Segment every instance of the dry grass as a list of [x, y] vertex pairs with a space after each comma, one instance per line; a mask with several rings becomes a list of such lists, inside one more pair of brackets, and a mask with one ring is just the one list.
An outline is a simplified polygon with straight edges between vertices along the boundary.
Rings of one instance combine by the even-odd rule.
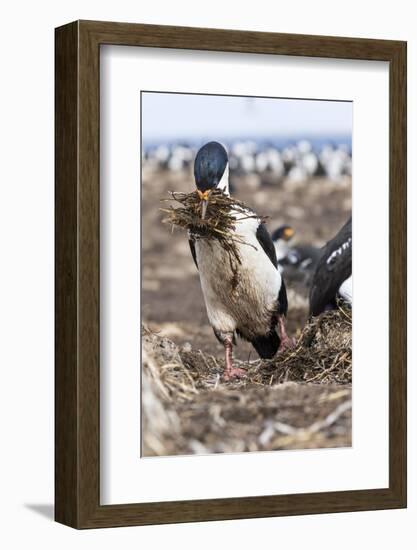
[[142, 333], [143, 361], [143, 451], [144, 456], [158, 455], [254, 451], [265, 450], [347, 446], [351, 443], [351, 312], [339, 309], [310, 320], [301, 333], [294, 349], [278, 355], [272, 360], [236, 361], [236, 365], [247, 370], [247, 376], [243, 379], [225, 382], [221, 379], [224, 363], [200, 351], [183, 351], [172, 342], [155, 334], [144, 328]]
[[174, 201], [180, 204], [180, 207], [160, 208], [166, 216], [162, 221], [172, 227], [178, 227], [188, 230], [192, 239], [204, 239], [208, 241], [218, 241], [228, 254], [232, 270], [237, 278], [237, 267], [242, 263], [237, 245], [242, 244], [249, 246], [235, 231], [237, 220], [242, 220], [246, 218], [259, 218], [256, 214], [243, 203], [224, 194], [219, 190], [212, 190], [209, 195], [206, 215], [203, 220], [201, 213], [202, 203], [197, 191], [189, 193], [170, 192], [171, 198], [162, 201]]

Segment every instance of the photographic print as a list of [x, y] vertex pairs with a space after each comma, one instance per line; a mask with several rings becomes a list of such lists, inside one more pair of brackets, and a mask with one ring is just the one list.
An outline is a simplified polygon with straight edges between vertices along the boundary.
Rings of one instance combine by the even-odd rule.
[[352, 102], [295, 98], [231, 96], [144, 91], [140, 95], [141, 123], [141, 159], [141, 298], [141, 453], [142, 457], [346, 447], [351, 446], [352, 320]]
[[[397, 41], [76, 20], [55, 30], [55, 520], [80, 529], [406, 508], [406, 92], [407, 44]], [[352, 322], [352, 218], [355, 234], [354, 313]]]

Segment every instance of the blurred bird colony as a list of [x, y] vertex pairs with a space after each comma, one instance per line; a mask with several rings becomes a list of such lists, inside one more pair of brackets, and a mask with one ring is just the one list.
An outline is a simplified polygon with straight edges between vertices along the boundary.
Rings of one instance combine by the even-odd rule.
[[299, 99], [264, 98], [151, 92], [141, 92], [142, 133], [141, 137], [143, 168], [152, 171], [167, 170], [175, 172], [190, 171], [197, 151], [201, 145], [210, 140], [222, 141], [229, 153], [229, 164], [231, 175], [240, 176], [251, 176], [250, 183], [253, 188], [284, 181], [291, 182], [303, 182], [315, 177], [327, 178], [335, 182], [343, 182], [352, 175], [352, 102]]

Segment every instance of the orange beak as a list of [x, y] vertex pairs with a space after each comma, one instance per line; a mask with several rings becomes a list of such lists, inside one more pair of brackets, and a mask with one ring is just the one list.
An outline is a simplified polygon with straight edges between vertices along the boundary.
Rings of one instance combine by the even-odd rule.
[[290, 240], [293, 236], [295, 232], [291, 227], [287, 227], [284, 231], [284, 234], [285, 240]]
[[211, 191], [211, 189], [202, 192], [199, 190], [197, 190], [201, 203], [201, 215], [202, 219], [205, 219], [206, 214], [207, 210], [209, 195]]

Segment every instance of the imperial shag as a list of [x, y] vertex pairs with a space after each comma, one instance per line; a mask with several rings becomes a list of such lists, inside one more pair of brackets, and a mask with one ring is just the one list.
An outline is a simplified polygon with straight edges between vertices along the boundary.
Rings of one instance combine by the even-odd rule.
[[[280, 348], [292, 344], [285, 331], [285, 318], [287, 311], [287, 296], [284, 282], [279, 271], [274, 245], [270, 236], [262, 220], [257, 217], [247, 217], [237, 214], [235, 228], [236, 233], [245, 244], [237, 244], [241, 260], [237, 281], [230, 264], [228, 253], [218, 241], [208, 241], [191, 234], [189, 240], [191, 251], [198, 270], [209, 321], [218, 340], [225, 346], [225, 364], [224, 379], [243, 376], [245, 370], [234, 367], [232, 353], [237, 335], [252, 343], [261, 358], [272, 358]], [[211, 190], [218, 189], [229, 196], [229, 176], [228, 156], [224, 147], [216, 142], [209, 142], [198, 151], [195, 161], [194, 170], [195, 181], [202, 203], [202, 218], [206, 212]]]
[[323, 251], [314, 273], [310, 290], [310, 315], [318, 315], [327, 309], [331, 309], [335, 307], [339, 298], [352, 305], [352, 220], [350, 218], [333, 239], [328, 242], [323, 249]]
[[312, 272], [316, 265], [320, 256], [321, 252], [319, 248], [307, 244], [291, 245], [295, 233], [294, 229], [288, 225], [282, 225], [273, 231], [271, 236], [275, 247], [278, 263], [284, 270], [288, 266], [295, 268], [301, 272]]

